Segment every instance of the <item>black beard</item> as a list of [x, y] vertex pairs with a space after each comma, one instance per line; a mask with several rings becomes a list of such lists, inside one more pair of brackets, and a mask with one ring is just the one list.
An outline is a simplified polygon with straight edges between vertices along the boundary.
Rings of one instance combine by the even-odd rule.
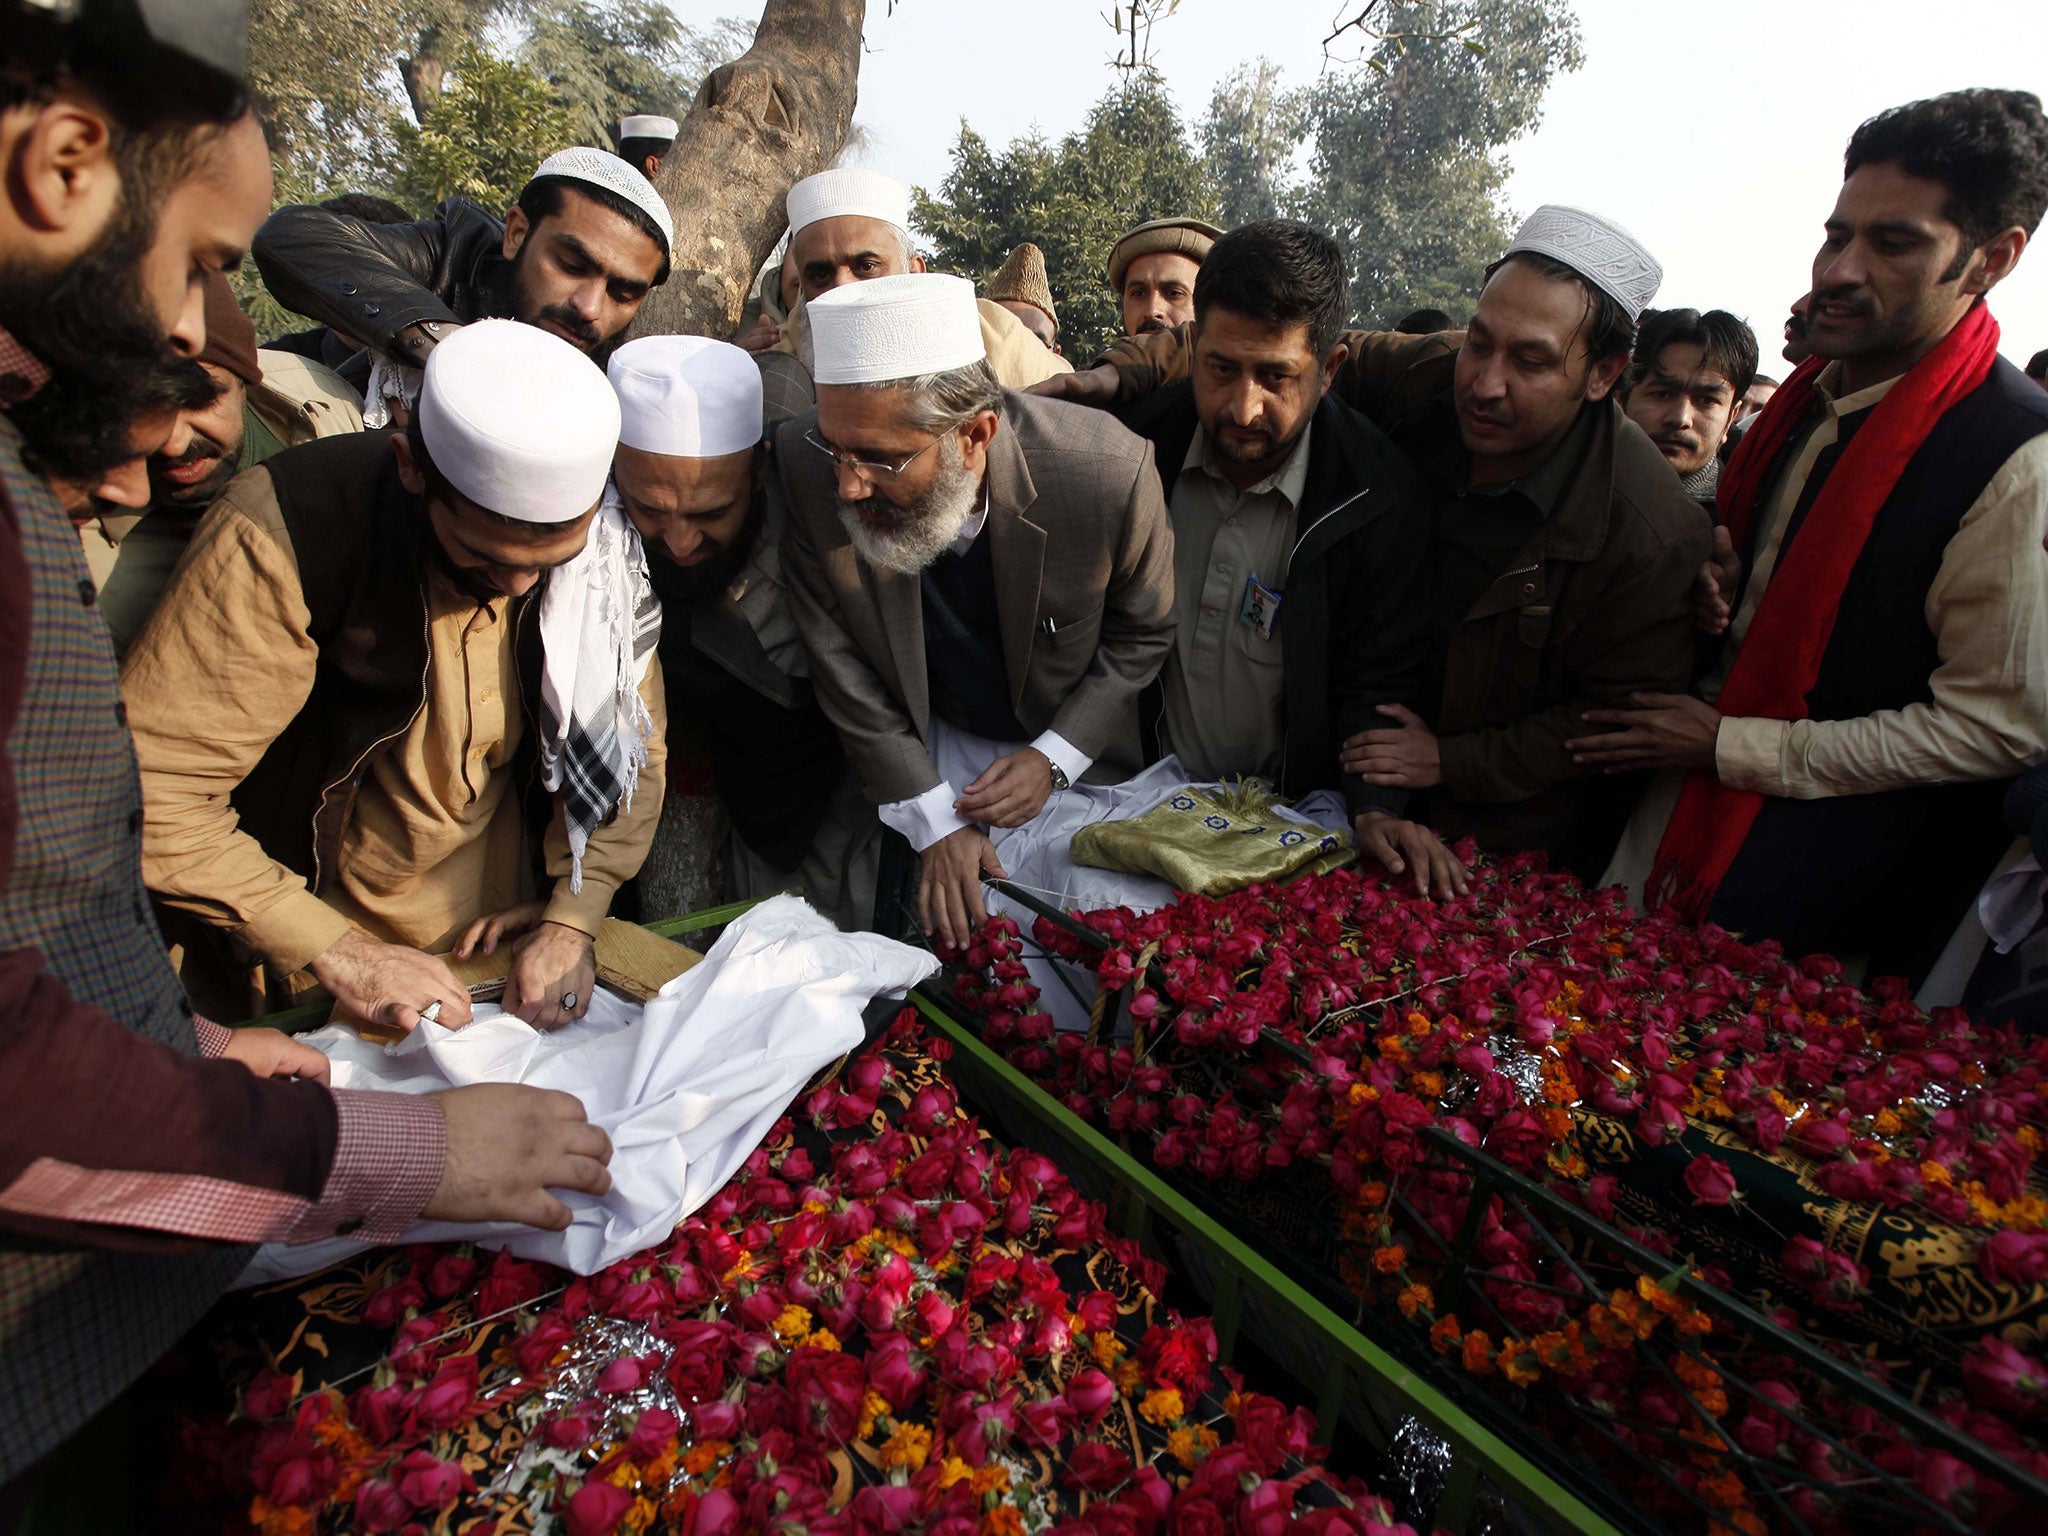
[[682, 566], [669, 559], [659, 542], [645, 542], [651, 586], [662, 604], [685, 610], [716, 599], [726, 591], [744, 567], [759, 539], [764, 518], [763, 494], [757, 490], [747, 518], [734, 542], [693, 566]]
[[179, 484], [161, 477], [158, 464], [153, 458], [150, 468], [152, 501], [188, 508], [208, 508], [239, 471], [243, 445], [238, 443], [231, 448], [194, 432], [192, 445], [177, 463], [181, 464], [210, 455], [218, 460], [215, 468], [204, 480], [190, 484]]
[[432, 525], [430, 517], [422, 503], [419, 510], [424, 524], [423, 535], [431, 559], [436, 567], [460, 593], [482, 605], [491, 603], [507, 595], [476, 570], [458, 565], [448, 554]]
[[124, 197], [122, 210], [88, 252], [54, 272], [35, 272], [15, 263], [0, 268], [0, 324], [52, 373], [48, 384], [7, 412], [24, 435], [26, 452], [44, 474], [80, 483], [95, 484], [109, 471], [134, 457], [130, 429], [153, 394], [162, 368], [176, 360], [160, 322], [140, 285], [140, 263], [152, 240], [151, 218], [135, 214]]

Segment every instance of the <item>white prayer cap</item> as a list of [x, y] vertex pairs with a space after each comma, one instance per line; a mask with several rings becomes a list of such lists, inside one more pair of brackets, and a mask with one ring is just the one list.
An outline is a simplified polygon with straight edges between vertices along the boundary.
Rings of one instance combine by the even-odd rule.
[[665, 115], [649, 114], [637, 114], [623, 117], [618, 124], [618, 138], [622, 141], [637, 139], [652, 139], [672, 141], [678, 136], [679, 126], [678, 121]]
[[797, 182], [787, 193], [788, 223], [792, 238], [809, 225], [828, 218], [853, 216], [879, 220], [907, 233], [909, 225], [909, 192], [905, 185], [886, 175], [860, 167], [849, 166], [827, 170]]
[[672, 216], [665, 202], [645, 175], [615, 154], [589, 147], [577, 147], [558, 152], [544, 160], [531, 178], [564, 177], [600, 187], [640, 209], [652, 220], [661, 237], [664, 256], [672, 257], [674, 232]]
[[1616, 222], [1583, 209], [1562, 205], [1543, 205], [1526, 220], [1509, 245], [1508, 254], [1525, 251], [1550, 257], [1568, 266], [1616, 300], [1634, 322], [1654, 298], [1664, 275], [1660, 264], [1632, 234]]
[[421, 434], [435, 468], [461, 494], [491, 513], [529, 523], [564, 523], [588, 513], [602, 495], [619, 435], [620, 405], [602, 371], [573, 345], [549, 332], [509, 319], [487, 319], [468, 324], [448, 335], [428, 356], [417, 408]]
[[666, 335], [644, 337], [628, 343], [612, 355], [607, 370], [622, 411], [620, 446], [671, 457], [702, 459], [720, 457], [753, 447], [763, 436], [763, 388], [760, 370], [751, 355], [729, 343], [702, 337]]
[[807, 303], [815, 357], [814, 380], [819, 385], [889, 382], [962, 367], [986, 357], [974, 287], [965, 277], [918, 272], [844, 284]]

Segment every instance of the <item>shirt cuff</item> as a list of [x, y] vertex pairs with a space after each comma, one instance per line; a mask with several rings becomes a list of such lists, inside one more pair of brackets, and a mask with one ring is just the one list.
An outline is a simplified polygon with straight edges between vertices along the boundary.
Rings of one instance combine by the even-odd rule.
[[217, 1059], [224, 1056], [234, 1034], [230, 1028], [195, 1014], [192, 1019], [196, 1040], [202, 1057]]
[[558, 879], [543, 912], [542, 920], [561, 924], [579, 931], [595, 940], [609, 911], [617, 889], [614, 885], [595, 876], [586, 868], [581, 893], [571, 892], [569, 877], [565, 874]]
[[283, 1237], [286, 1243], [301, 1244], [337, 1236], [379, 1243], [396, 1242], [418, 1219], [440, 1182], [447, 1160], [446, 1124], [440, 1107], [431, 1096], [334, 1089], [338, 1121], [335, 1155], [320, 1198]]
[[354, 925], [310, 892], [300, 888], [287, 894], [277, 905], [245, 922], [239, 935], [282, 976], [304, 970], [313, 959], [347, 934]]
[[949, 783], [942, 782], [917, 797], [881, 805], [877, 813], [882, 823], [906, 838], [915, 850], [921, 853], [945, 837], [973, 825], [960, 818], [953, 808], [960, 792]]
[[1784, 754], [1793, 723], [1758, 717], [1722, 717], [1715, 742], [1715, 772], [1721, 783], [1731, 789], [1771, 795], [1785, 794]]
[[1078, 784], [1091, 767], [1093, 760], [1055, 731], [1047, 729], [1030, 744], [1052, 764], [1064, 773], [1069, 785]]

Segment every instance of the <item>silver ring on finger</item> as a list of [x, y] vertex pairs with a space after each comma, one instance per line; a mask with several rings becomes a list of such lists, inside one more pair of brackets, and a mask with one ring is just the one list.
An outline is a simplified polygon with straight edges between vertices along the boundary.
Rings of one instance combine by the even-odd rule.
[[560, 1007], [566, 1012], [574, 1012], [578, 1002], [578, 993], [572, 990], [564, 994], [560, 1001]]

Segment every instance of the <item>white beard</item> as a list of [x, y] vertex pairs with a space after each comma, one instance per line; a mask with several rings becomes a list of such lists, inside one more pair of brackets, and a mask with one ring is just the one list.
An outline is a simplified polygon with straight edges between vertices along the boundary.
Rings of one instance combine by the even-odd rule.
[[[963, 463], [957, 437], [949, 436], [939, 449], [944, 462], [931, 488], [909, 508], [895, 508], [878, 495], [870, 503], [838, 503], [839, 519], [859, 558], [876, 567], [901, 575], [916, 575], [946, 552], [959, 536], [981, 499], [981, 481]], [[859, 508], [878, 504], [888, 508], [895, 518], [891, 527], [878, 528], [865, 521]]]

